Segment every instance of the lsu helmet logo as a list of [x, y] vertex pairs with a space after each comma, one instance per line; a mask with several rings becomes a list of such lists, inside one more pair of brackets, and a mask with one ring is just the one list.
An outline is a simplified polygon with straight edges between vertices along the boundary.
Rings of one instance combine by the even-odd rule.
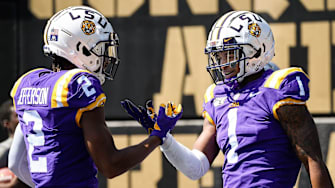
[[261, 29], [257, 23], [252, 23], [248, 25], [248, 28], [249, 32], [252, 36], [259, 37], [261, 33]]
[[95, 33], [96, 26], [95, 26], [94, 22], [88, 20], [84, 20], [81, 25], [81, 28], [85, 35], [90, 35]]

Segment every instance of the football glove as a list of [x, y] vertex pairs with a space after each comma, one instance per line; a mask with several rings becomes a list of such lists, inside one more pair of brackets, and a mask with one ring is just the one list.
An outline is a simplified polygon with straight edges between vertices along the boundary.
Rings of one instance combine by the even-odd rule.
[[156, 123], [154, 125], [153, 130], [150, 135], [151, 136], [158, 136], [161, 140], [161, 144], [163, 144], [165, 138], [167, 133], [174, 128], [177, 121], [181, 118], [183, 110], [181, 105], [180, 104], [177, 106], [172, 103], [173, 102], [168, 102], [168, 104], [167, 105], [163, 104], [160, 105], [159, 112], [158, 114]]
[[131, 101], [128, 99], [124, 99], [126, 100], [121, 101], [121, 105], [126, 112], [135, 120], [139, 122], [142, 126], [146, 130], [149, 135], [153, 129], [154, 125], [156, 121], [157, 117], [156, 113], [155, 113], [153, 105], [152, 100], [148, 100], [146, 103], [146, 107], [144, 108], [145, 107], [139, 105], [137, 106]]

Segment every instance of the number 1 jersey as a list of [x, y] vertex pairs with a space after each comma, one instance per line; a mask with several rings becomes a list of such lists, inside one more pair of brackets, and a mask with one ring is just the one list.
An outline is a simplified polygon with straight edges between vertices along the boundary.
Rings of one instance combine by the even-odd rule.
[[11, 92], [15, 108], [18, 115], [25, 142], [28, 155], [28, 161], [32, 179], [37, 187], [98, 187], [98, 182], [96, 176], [97, 170], [95, 165], [86, 148], [82, 131], [80, 124], [80, 120], [82, 113], [104, 105], [106, 98], [99, 81], [96, 77], [87, 71], [80, 69], [65, 70], [58, 72], [54, 72], [48, 69], [35, 69], [26, 73], [17, 80]]
[[205, 95], [203, 116], [216, 126], [216, 139], [218, 146], [225, 156], [222, 174], [224, 187], [234, 188], [245, 187], [269, 187], [273, 188], [294, 187], [301, 163], [297, 157], [285, 132], [278, 121], [277, 109], [283, 105], [305, 105], [305, 101], [309, 98], [308, 79], [307, 75], [299, 68], [288, 68], [273, 72], [272, 70], [265, 71], [262, 76], [256, 80], [250, 82], [241, 89], [233, 89], [226, 85], [211, 85], [207, 90]]

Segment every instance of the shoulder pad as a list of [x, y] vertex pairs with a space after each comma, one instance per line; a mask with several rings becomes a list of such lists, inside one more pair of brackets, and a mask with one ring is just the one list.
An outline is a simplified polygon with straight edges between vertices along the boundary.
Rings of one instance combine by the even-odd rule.
[[204, 95], [204, 102], [206, 103], [212, 99], [214, 98], [214, 89], [216, 86], [216, 84], [211, 84], [207, 89]]
[[289, 74], [296, 73], [303, 73], [308, 79], [308, 75], [300, 68], [296, 67], [292, 67], [290, 68], [282, 69], [274, 72], [270, 75], [264, 85], [264, 87], [276, 89], [279, 89], [283, 81]]
[[54, 86], [52, 94], [52, 98], [51, 107], [53, 108], [64, 107], [68, 107], [68, 97], [69, 89], [68, 87], [70, 82], [75, 75], [79, 73], [86, 73], [84, 72], [91, 74], [89, 71], [81, 69], [72, 69], [67, 72], [58, 79]]

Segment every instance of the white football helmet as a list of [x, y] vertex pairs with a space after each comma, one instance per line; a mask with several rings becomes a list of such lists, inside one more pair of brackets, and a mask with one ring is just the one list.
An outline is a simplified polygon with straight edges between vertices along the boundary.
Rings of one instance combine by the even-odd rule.
[[268, 62], [264, 67], [264, 70], [269, 70], [270, 69], [274, 71], [280, 70], [280, 69], [276, 64], [272, 62]]
[[45, 54], [51, 57], [55, 55], [65, 58], [79, 68], [85, 69], [91, 72], [99, 78], [102, 85], [106, 79], [113, 79], [117, 70], [120, 60], [118, 56], [118, 51], [119, 41], [118, 37], [109, 21], [99, 12], [92, 8], [84, 6], [73, 6], [60, 11], [50, 18], [44, 30], [44, 45], [43, 49]]
[[[210, 74], [216, 84], [225, 83], [229, 83], [235, 80], [241, 82], [245, 77], [256, 73], [262, 70], [267, 63], [274, 57], [274, 45], [275, 43], [271, 29], [267, 22], [261, 17], [254, 13], [246, 11], [232, 11], [225, 14], [214, 23], [208, 36], [205, 52], [209, 56], [207, 70]], [[237, 62], [241, 71], [233, 78], [225, 79], [222, 69], [225, 66], [236, 66]], [[216, 53], [221, 51], [230, 51], [227, 54], [227, 63], [222, 64]]]

